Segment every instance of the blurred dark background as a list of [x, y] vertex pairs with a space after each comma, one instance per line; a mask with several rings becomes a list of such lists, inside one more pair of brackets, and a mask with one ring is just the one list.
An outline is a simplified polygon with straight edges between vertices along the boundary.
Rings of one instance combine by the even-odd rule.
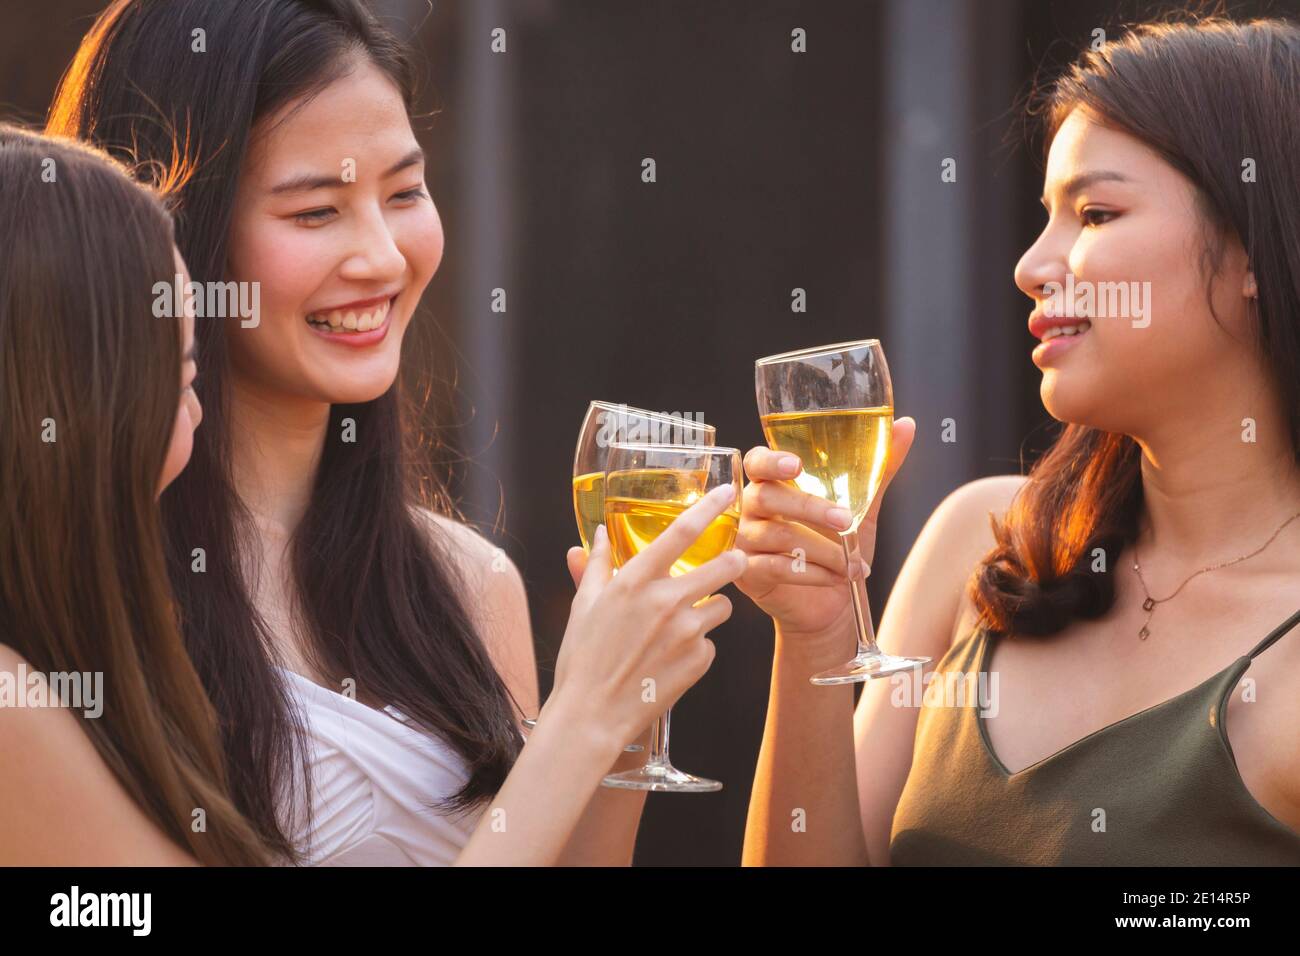
[[[544, 697], [573, 592], [563, 554], [577, 539], [569, 487], [577, 427], [591, 398], [701, 416], [718, 427], [718, 443], [745, 449], [761, 441], [753, 388], [753, 359], [789, 349], [864, 337], [881, 338], [891, 370], [897, 414], [917, 419], [917, 441], [886, 498], [870, 589], [877, 623], [899, 566], [932, 509], [952, 489], [977, 477], [1025, 470], [1056, 433], [1038, 398], [1039, 373], [1030, 360], [1029, 302], [1013, 285], [1013, 266], [1044, 224], [1039, 157], [1028, 148], [1018, 106], [1036, 74], [1047, 80], [1095, 38], [1179, 6], [1106, 0], [374, 0], [376, 9], [419, 48], [425, 83], [421, 137], [430, 153], [429, 184], [447, 233], [445, 260], [430, 287], [416, 352], [433, 351], [429, 368], [456, 396], [433, 411], [459, 458], [447, 462], [465, 514], [510, 553], [528, 582]], [[711, 671], [674, 709], [673, 759], [680, 768], [725, 781], [717, 795], [650, 795], [635, 856], [638, 864], [737, 865], [763, 721], [773, 645], [770, 621], [734, 592], [736, 614], [713, 636], [719, 652]], [[0, 0], [0, 116], [40, 123], [59, 76], [104, 0]], [[1232, 15], [1300, 15], [1300, 0], [1227, 3]], [[643, 159], [655, 159], [657, 182], [642, 182]], [[807, 312], [791, 311], [795, 288], [806, 290]], [[493, 289], [506, 290], [506, 312], [492, 312]], [[946, 158], [956, 160], [956, 182], [940, 180]], [[794, 30], [804, 30], [806, 52], [792, 51]], [[955, 423], [955, 442], [941, 439], [945, 418]], [[496, 29], [504, 30], [505, 52], [492, 51]]]

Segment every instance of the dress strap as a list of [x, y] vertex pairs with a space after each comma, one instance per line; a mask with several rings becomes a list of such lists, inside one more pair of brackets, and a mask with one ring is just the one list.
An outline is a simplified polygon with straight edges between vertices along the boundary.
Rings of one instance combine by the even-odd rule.
[[1300, 622], [1300, 609], [1267, 635], [1248, 655], [1252, 660], [1260, 653], [1269, 647], [1283, 635]]

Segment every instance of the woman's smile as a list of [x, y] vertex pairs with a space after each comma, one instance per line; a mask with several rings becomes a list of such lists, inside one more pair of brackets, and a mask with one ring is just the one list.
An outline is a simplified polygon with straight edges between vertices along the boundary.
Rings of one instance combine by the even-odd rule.
[[1032, 351], [1031, 358], [1040, 369], [1075, 347], [1092, 326], [1089, 319], [1060, 320], [1043, 318], [1036, 312], [1029, 320], [1030, 331], [1042, 340]]
[[327, 341], [352, 347], [365, 347], [379, 343], [386, 337], [390, 324], [390, 316], [399, 294], [380, 296], [310, 312], [306, 315], [305, 320], [314, 333]]

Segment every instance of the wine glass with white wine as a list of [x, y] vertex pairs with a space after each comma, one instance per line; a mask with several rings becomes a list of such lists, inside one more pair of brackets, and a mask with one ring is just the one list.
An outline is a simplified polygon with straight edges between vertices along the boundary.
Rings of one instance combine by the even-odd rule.
[[[740, 518], [741, 459], [738, 449], [722, 447], [653, 445], [641, 443], [615, 443], [610, 450], [605, 480], [604, 514], [614, 568], [622, 567], [663, 533], [685, 510], [717, 486], [734, 482], [737, 492], [729, 505], [676, 561], [668, 573], [674, 576], [686, 574], [734, 547]], [[709, 792], [721, 789], [721, 782], [688, 774], [673, 767], [669, 757], [671, 708], [658, 718], [647, 762], [642, 768], [607, 775], [601, 783], [610, 788], [678, 792]]]
[[592, 401], [583, 420], [575, 453], [573, 472], [573, 491], [575, 514], [583, 547], [589, 552], [594, 529], [604, 521], [604, 480], [610, 447], [616, 443], [639, 443], [669, 445], [712, 446], [716, 443], [716, 428], [700, 421], [601, 401]]
[[[687, 417], [655, 412], [626, 405], [592, 400], [583, 419], [575, 452], [572, 483], [575, 515], [583, 548], [589, 552], [596, 527], [604, 521], [604, 478], [610, 445], [616, 442], [638, 442], [700, 446], [715, 445], [716, 429], [711, 425]], [[530, 730], [536, 726], [536, 718], [526, 718], [521, 722]], [[629, 744], [624, 750], [636, 753], [644, 748], [639, 744]]]
[[[869, 339], [799, 350], [758, 359], [755, 366], [756, 392], [761, 424], [769, 447], [799, 456], [803, 470], [792, 482], [803, 491], [826, 499], [853, 514], [852, 526], [839, 534], [847, 563], [859, 552], [859, 527], [882, 484], [890, 451], [894, 410], [892, 388], [883, 350], [878, 340]], [[860, 682], [920, 666], [931, 659], [927, 657], [898, 657], [882, 653], [875, 641], [864, 577], [849, 582], [857, 631], [857, 654], [848, 663], [812, 676], [813, 684], [830, 685]]]

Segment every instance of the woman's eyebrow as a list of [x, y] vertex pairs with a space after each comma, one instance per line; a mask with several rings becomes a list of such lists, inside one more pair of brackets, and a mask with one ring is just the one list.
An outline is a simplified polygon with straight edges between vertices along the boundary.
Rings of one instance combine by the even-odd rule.
[[[1134, 181], [1129, 177], [1117, 171], [1105, 170], [1097, 170], [1078, 174], [1065, 182], [1059, 191], [1068, 199], [1096, 182], [1111, 181], [1128, 183]], [[1047, 197], [1043, 196], [1040, 201], [1044, 206], [1048, 206]]]
[[[291, 177], [272, 187], [269, 193], [276, 195], [309, 191], [324, 188], [338, 188], [346, 185], [340, 175], [324, 175], [304, 173]], [[417, 146], [382, 174], [382, 178], [386, 178], [424, 161], [425, 157], [423, 149]]]

